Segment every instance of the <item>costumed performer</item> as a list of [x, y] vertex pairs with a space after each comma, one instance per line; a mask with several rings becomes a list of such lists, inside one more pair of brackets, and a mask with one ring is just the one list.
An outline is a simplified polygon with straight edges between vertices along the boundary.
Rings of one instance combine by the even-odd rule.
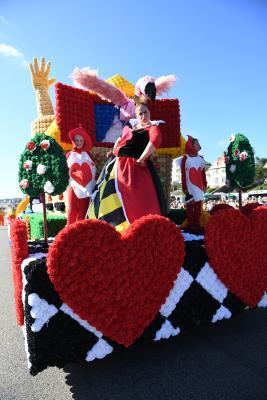
[[136, 97], [136, 125], [130, 127], [126, 125], [123, 130], [121, 136], [115, 143], [112, 153], [102, 171], [99, 177], [93, 199], [89, 209], [89, 218], [100, 219], [105, 221], [115, 226], [117, 230], [122, 231], [137, 219], [149, 214], [154, 214], [167, 215], [167, 210], [164, 195], [160, 180], [153, 162], [148, 158], [160, 147], [161, 141], [161, 133], [158, 125], [164, 121], [151, 121], [149, 108], [144, 99]]
[[4, 226], [4, 221], [5, 213], [3, 209], [1, 207], [0, 210], [0, 226]]
[[187, 222], [187, 229], [193, 233], [198, 233], [202, 231], [200, 220], [202, 207], [203, 195], [207, 185], [205, 170], [205, 163], [203, 157], [197, 154], [201, 149], [198, 139], [192, 137], [188, 135], [188, 139], [186, 143], [185, 150], [186, 154], [178, 160], [181, 170], [182, 184], [182, 188], [185, 195], [186, 212]]
[[96, 168], [91, 156], [90, 151], [93, 145], [92, 139], [81, 125], [68, 133], [73, 146], [72, 150], [66, 154], [70, 178], [69, 185], [67, 190], [68, 202], [67, 224], [70, 224], [79, 220], [85, 219], [89, 204], [91, 195], [95, 185], [95, 180]]

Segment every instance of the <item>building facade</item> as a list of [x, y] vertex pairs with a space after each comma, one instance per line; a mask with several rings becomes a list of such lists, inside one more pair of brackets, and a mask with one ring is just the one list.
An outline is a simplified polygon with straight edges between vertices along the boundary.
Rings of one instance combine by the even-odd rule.
[[223, 155], [219, 157], [218, 157], [216, 161], [210, 166], [206, 172], [207, 182], [208, 187], [215, 189], [224, 186], [226, 181], [226, 171], [225, 166], [224, 155]]

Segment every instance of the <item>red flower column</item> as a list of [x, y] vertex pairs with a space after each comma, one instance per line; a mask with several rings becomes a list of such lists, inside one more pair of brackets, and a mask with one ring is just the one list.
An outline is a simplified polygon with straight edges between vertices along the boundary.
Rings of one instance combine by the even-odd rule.
[[27, 230], [26, 225], [22, 220], [15, 219], [11, 224], [11, 240], [12, 262], [13, 278], [14, 290], [14, 294], [17, 322], [19, 326], [23, 325], [24, 321], [24, 315], [22, 299], [22, 276], [21, 265], [23, 260], [28, 257]]

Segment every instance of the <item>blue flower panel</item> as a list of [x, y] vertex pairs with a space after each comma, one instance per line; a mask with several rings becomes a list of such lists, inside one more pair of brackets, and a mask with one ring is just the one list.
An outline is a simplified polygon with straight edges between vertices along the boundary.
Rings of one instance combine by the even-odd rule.
[[114, 143], [119, 136], [121, 136], [122, 131], [124, 124], [119, 118], [120, 116], [119, 109], [114, 107], [112, 104], [97, 104], [97, 102], [94, 106], [95, 123], [96, 133], [96, 142], [103, 142]]

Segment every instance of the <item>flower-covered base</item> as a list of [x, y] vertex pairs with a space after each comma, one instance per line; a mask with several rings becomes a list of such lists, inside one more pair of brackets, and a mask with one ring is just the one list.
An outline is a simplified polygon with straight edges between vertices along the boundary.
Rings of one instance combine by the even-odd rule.
[[[101, 359], [123, 346], [95, 327], [89, 320], [82, 319], [59, 295], [52, 284], [47, 267], [47, 254], [52, 251], [42, 242], [28, 242], [28, 255], [22, 262], [19, 271], [17, 257], [14, 275], [18, 283], [21, 272], [22, 287], [17, 289], [16, 295], [22, 299], [20, 320], [25, 337], [29, 369], [31, 374], [35, 375], [49, 366], [62, 367], [68, 363], [83, 360], [90, 362], [96, 359]], [[235, 314], [245, 310], [248, 306], [229, 290], [218, 276], [210, 262], [204, 244], [204, 236], [198, 236], [183, 232], [184, 249], [182, 266], [177, 269], [178, 273], [170, 291], [151, 321], [143, 330], [135, 342], [151, 341], [155, 342], [155, 351], [157, 351], [156, 341], [167, 339], [205, 324], [211, 324], [224, 319], [229, 319]], [[264, 290], [256, 306], [261, 307], [267, 307], [267, 294]], [[19, 229], [13, 231], [12, 242], [16, 244], [16, 233], [22, 234], [23, 227], [19, 225]], [[102, 301], [99, 297], [96, 301], [96, 307]], [[168, 264], [168, 250], [164, 255]], [[137, 319], [133, 321], [138, 326], [141, 322]], [[183, 247], [179, 247], [179, 255], [183, 252]], [[57, 244], [58, 236], [51, 248]], [[179, 351], [179, 340], [177, 340], [177, 351]], [[130, 248], [129, 241], [126, 245]], [[119, 299], [122, 304], [124, 299]]]

